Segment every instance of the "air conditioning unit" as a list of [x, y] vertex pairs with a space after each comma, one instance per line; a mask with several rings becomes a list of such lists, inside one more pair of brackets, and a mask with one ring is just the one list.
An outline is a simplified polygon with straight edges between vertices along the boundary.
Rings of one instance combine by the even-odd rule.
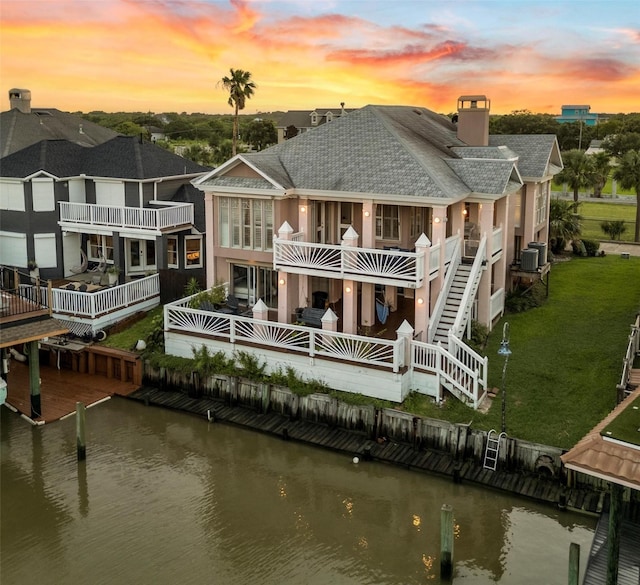
[[538, 249], [528, 248], [521, 251], [521, 270], [527, 272], [536, 272], [538, 267]]
[[540, 267], [544, 266], [547, 262], [547, 244], [544, 242], [530, 242], [528, 245], [529, 249], [534, 249], [538, 250], [538, 266]]

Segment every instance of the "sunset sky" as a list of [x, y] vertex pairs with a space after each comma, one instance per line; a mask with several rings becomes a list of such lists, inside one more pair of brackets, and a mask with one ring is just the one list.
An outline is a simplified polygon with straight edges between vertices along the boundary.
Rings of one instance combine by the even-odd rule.
[[640, 10], [638, 0], [471, 1], [419, 0], [0, 0], [0, 110], [7, 111], [9, 88], [31, 89], [33, 107], [53, 107], [67, 111], [126, 111], [231, 113], [226, 94], [216, 83], [233, 67], [250, 71], [258, 88], [244, 113], [340, 106], [355, 108], [370, 104], [395, 104], [423, 106], [444, 114], [455, 110], [458, 95], [483, 94], [491, 99], [491, 113], [508, 113], [515, 110], [560, 114], [561, 104], [587, 104], [597, 113], [640, 112]]

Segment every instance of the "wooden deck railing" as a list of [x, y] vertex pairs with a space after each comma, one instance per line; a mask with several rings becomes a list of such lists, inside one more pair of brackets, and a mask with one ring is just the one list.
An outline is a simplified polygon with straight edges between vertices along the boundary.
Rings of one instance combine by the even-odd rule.
[[631, 327], [631, 332], [628, 339], [628, 343], [624, 358], [621, 378], [620, 382], [617, 386], [618, 394], [618, 403], [633, 390], [629, 386], [631, 372], [636, 356], [640, 355], [640, 314], [638, 314], [634, 323]]

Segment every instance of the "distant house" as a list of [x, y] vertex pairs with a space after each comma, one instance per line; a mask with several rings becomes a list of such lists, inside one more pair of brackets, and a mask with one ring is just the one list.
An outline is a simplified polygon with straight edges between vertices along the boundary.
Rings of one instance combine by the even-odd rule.
[[20, 89], [14, 88], [9, 90], [10, 110], [0, 113], [0, 158], [7, 156], [43, 140], [62, 139], [83, 146], [95, 146], [120, 135], [117, 132], [86, 120], [78, 116], [52, 108], [35, 108], [31, 106], [31, 92], [27, 89]]
[[278, 139], [278, 143], [323, 125], [349, 113], [354, 110], [344, 108], [344, 103], [342, 103], [340, 108], [317, 108], [313, 110], [291, 110], [285, 113], [277, 125]]
[[155, 143], [155, 142], [166, 139], [166, 135], [163, 129], [159, 127], [155, 126], [145, 126], [145, 129], [149, 134], [151, 142]]
[[560, 123], [565, 123], [582, 122], [587, 126], [596, 126], [598, 122], [599, 116], [597, 113], [590, 113], [590, 105], [562, 105], [561, 110], [562, 112], [560, 116], [556, 116], [555, 119]]

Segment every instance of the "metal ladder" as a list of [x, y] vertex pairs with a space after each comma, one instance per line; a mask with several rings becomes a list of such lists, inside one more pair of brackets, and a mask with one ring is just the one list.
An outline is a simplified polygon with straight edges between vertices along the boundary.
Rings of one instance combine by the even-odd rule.
[[506, 433], [502, 432], [496, 436], [496, 432], [493, 428], [488, 434], [483, 467], [490, 470], [495, 471], [497, 466], [501, 438], [506, 437]]

